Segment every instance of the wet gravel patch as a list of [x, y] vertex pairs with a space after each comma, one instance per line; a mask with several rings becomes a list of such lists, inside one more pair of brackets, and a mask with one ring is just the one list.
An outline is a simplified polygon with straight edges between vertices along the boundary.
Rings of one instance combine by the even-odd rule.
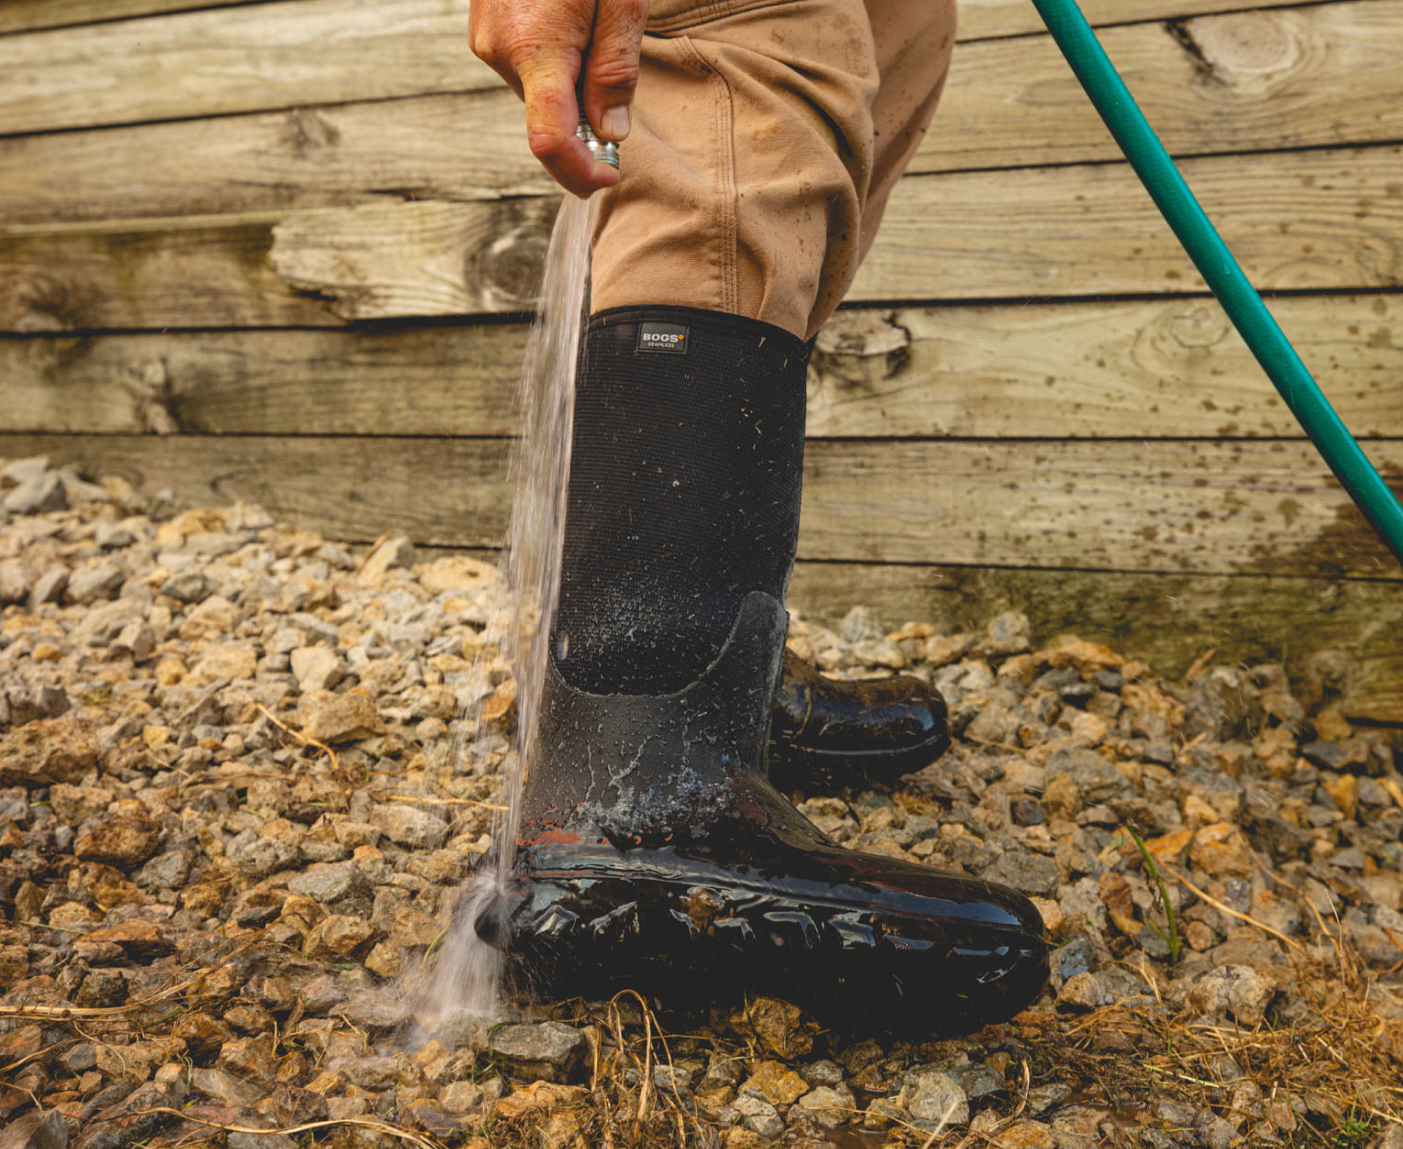
[[[1292, 684], [1280, 666], [1234, 666], [1208, 656], [1181, 681], [1162, 681], [1127, 653], [1067, 635], [1034, 649], [1022, 615], [1002, 614], [977, 633], [948, 635], [916, 622], [892, 631], [862, 607], [831, 629], [796, 619], [790, 648], [835, 678], [911, 673], [937, 685], [949, 703], [957, 737], [952, 751], [893, 790], [799, 795], [800, 809], [841, 844], [1014, 885], [1035, 898], [1055, 950], [1045, 995], [1011, 1022], [957, 1040], [917, 1041], [827, 1030], [786, 1002], [763, 998], [683, 1019], [626, 994], [609, 1002], [542, 1005], [430, 1040], [412, 1034], [412, 984], [432, 970], [468, 869], [487, 848], [516, 694], [490, 625], [496, 572], [468, 556], [422, 558], [403, 537], [356, 551], [273, 522], [255, 506], [193, 509], [22, 459], [0, 470], [0, 1147], [263, 1146], [713, 1144], [1082, 1146], [1403, 1145], [1394, 1119], [1403, 1054], [1403, 897], [1399, 758], [1383, 732], [1353, 729], [1334, 704], [1329, 674]], [[481, 710], [475, 728], [459, 728], [465, 706]]]

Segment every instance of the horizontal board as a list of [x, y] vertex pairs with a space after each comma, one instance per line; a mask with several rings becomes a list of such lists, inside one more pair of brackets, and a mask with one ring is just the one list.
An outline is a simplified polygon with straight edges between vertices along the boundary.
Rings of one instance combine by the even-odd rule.
[[[1079, 0], [1078, 6], [1091, 24], [1096, 27], [1136, 22], [1176, 20], [1209, 13], [1297, 6], [1305, 0]], [[1042, 32], [1045, 25], [1031, 0], [959, 0], [959, 39], [977, 39]]]
[[385, 98], [498, 86], [502, 81], [467, 48], [467, 0], [284, 0], [278, 3], [231, 7], [0, 37], [0, 130], [9, 133], [206, 116], [309, 104]]
[[[333, 325], [356, 320], [516, 311], [531, 307], [556, 203], [552, 197], [474, 203], [381, 203], [257, 216], [149, 220], [0, 230], [0, 332], [289, 324]], [[902, 179], [893, 192], [882, 230], [849, 295], [851, 301], [993, 299], [1203, 291], [1203, 283], [1127, 164], [1109, 164], [990, 173], [955, 173]], [[1265, 289], [1375, 288], [1403, 286], [1403, 147], [1193, 159], [1182, 167], [1255, 283]]]
[[[1403, 102], [1397, 99], [1398, 60], [1403, 53], [1403, 0], [1357, 0], [1309, 7], [1239, 12], [1187, 20], [1173, 26], [1157, 22], [1112, 28], [1102, 33], [1101, 42], [1166, 147], [1175, 156], [1392, 141], [1403, 138]], [[995, 168], [1121, 158], [1121, 154], [1050, 35], [972, 43], [956, 53], [938, 113], [909, 171]]]
[[266, 0], [151, 0], [0, 0], [0, 34], [79, 25], [195, 9], [235, 6], [239, 4], [262, 3]]
[[[474, 92], [230, 116], [214, 132], [200, 119], [0, 140], [0, 226], [354, 205], [386, 199], [464, 200], [549, 192], [554, 186], [526, 148], [519, 102], [500, 87]], [[1177, 35], [1161, 24], [1110, 28], [1104, 39], [1167, 145], [1177, 153], [1231, 152], [1403, 139], [1403, 101], [1394, 99], [1396, 62], [1403, 53], [1403, 0], [1357, 0], [1318, 7], [1240, 13], [1188, 21]], [[913, 173], [1118, 159], [1117, 149], [1048, 36], [972, 43], [957, 53], [938, 116], [910, 166]]]
[[[819, 335], [809, 377], [809, 436], [1104, 437], [1299, 437], [1300, 429], [1216, 304], [1202, 300], [839, 311]], [[42, 432], [423, 435], [507, 435], [515, 432], [514, 401], [528, 330], [522, 323], [361, 331], [242, 331], [0, 339], [0, 430]], [[1403, 437], [1403, 340], [1392, 337], [1403, 300], [1384, 296], [1282, 297], [1274, 308], [1285, 329], [1354, 434], [1368, 438]]]
[[[810, 372], [808, 427], [810, 435], [1093, 438], [1300, 436], [1301, 429], [1215, 300], [1191, 300], [945, 307], [839, 311], [819, 334]], [[1403, 337], [1395, 347], [1393, 322], [1403, 317], [1403, 299], [1379, 296], [1282, 297], [1271, 304], [1278, 320], [1351, 430], [1360, 437], [1403, 436]]]
[[[1399, 570], [1306, 443], [1292, 441], [1160, 442], [820, 441], [808, 450], [800, 552], [805, 558], [1187, 573], [1341, 575], [1395, 579]], [[404, 530], [418, 543], [492, 547], [499, 539], [509, 498], [502, 471], [505, 440], [379, 438], [0, 435], [0, 456], [47, 453], [99, 473], [114, 471], [147, 490], [168, 487], [195, 502], [241, 498], [260, 503], [275, 515], [347, 540], [373, 539], [386, 530]], [[1370, 443], [1368, 452], [1403, 491], [1403, 441]]]
[[82, 227], [64, 231], [0, 234], [0, 331], [33, 332], [112, 328], [159, 328], [188, 326], [327, 325], [341, 322], [322, 300], [279, 280], [269, 262], [276, 218], [250, 216], [165, 221], [159, 226]]
[[788, 591], [790, 605], [814, 619], [837, 621], [854, 605], [869, 606], [892, 629], [910, 620], [934, 623], [944, 633], [979, 631], [999, 612], [1016, 608], [1028, 615], [1036, 644], [1068, 632], [1103, 643], [1177, 681], [1201, 655], [1216, 649], [1212, 665], [1250, 666], [1264, 662], [1282, 662], [1295, 682], [1310, 678], [1311, 663], [1325, 651], [1345, 652], [1341, 702], [1348, 716], [1378, 722], [1403, 723], [1403, 586], [1396, 582], [1333, 582], [1317, 579], [1194, 576], [800, 562]]
[[194, 120], [0, 139], [0, 227], [165, 216], [210, 215], [418, 200], [471, 200], [553, 192], [556, 188], [526, 147], [519, 102], [511, 91], [501, 88], [479, 92], [230, 116], [213, 128], [208, 120]]
[[[902, 179], [895, 187], [878, 237], [849, 294], [851, 300], [1040, 297], [1204, 290], [1204, 283], [1127, 163], [992, 172], [954, 173]], [[1256, 286], [1265, 290], [1395, 287], [1403, 281], [1403, 147], [1198, 158], [1181, 163], [1181, 171]]]
[[[0, 0], [0, 32], [83, 24], [96, 21], [197, 8], [225, 7], [240, 0], [217, 2], [194, 0]], [[1263, 7], [1300, 0], [1083, 0], [1080, 6], [1094, 25], [1131, 20], [1164, 19], [1215, 11]], [[1042, 22], [1030, 0], [961, 0], [959, 39], [1011, 35], [1041, 30]]]
[[16, 339], [0, 339], [0, 373], [5, 401], [0, 413], [0, 431], [369, 435], [510, 435], [516, 432], [515, 397], [526, 344], [526, 325], [513, 323], [374, 331], [269, 330]]
[[[467, 0], [296, 0], [248, 5], [223, 5], [139, 19], [110, 20], [142, 11], [143, 0], [120, 0], [103, 24], [58, 28], [86, 8], [79, 0], [42, 4], [55, 12], [46, 18], [38, 1], [16, 5], [0, 2], [0, 32], [30, 26], [37, 17], [51, 30], [0, 36], [0, 130], [10, 133], [202, 117], [244, 112], [499, 87], [498, 79], [467, 47]], [[989, 0], [961, 5], [961, 39], [1043, 29], [1028, 1]], [[1091, 10], [1094, 20], [1123, 22], [1260, 6], [1239, 0], [1180, 0], [1176, 3], [1103, 0]], [[1054, 51], [1045, 38], [1004, 49], [1019, 52], [1016, 74], [1025, 75], [1021, 45], [1027, 48], [1034, 78]], [[195, 6], [166, 0], [150, 0], [151, 9]], [[956, 54], [955, 85], [965, 67]]]

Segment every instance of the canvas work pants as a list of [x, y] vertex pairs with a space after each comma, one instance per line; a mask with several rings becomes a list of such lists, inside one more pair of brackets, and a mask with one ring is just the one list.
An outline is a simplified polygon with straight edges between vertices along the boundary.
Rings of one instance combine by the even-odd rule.
[[631, 133], [621, 147], [623, 179], [601, 197], [592, 273], [591, 310], [640, 304], [702, 307], [765, 321], [808, 339], [842, 299], [873, 240], [891, 188], [916, 150], [943, 87], [955, 34], [955, 0], [652, 0], [644, 42]]

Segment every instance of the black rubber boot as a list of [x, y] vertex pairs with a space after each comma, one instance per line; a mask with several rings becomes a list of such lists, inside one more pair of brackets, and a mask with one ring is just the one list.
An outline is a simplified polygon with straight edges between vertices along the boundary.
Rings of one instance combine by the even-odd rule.
[[914, 676], [903, 675], [867, 682], [841, 682], [822, 677], [809, 663], [785, 651], [781, 686], [773, 709], [768, 759], [770, 779], [781, 790], [802, 790], [811, 793], [833, 793], [845, 788], [893, 784], [902, 776], [932, 764], [950, 747], [947, 707], [939, 693]]
[[1007, 1018], [1031, 1001], [1046, 980], [1047, 960], [1040, 918], [1028, 899], [1011, 890], [884, 856], [865, 855], [838, 847], [807, 820], [763, 776], [766, 719], [778, 679], [786, 616], [781, 604], [759, 591], [744, 599], [734, 630], [719, 656], [694, 684], [665, 696], [595, 695], [573, 689], [552, 672], [545, 695], [536, 753], [526, 780], [513, 890], [478, 930], [507, 953], [518, 982], [548, 997], [603, 996], [626, 985], [678, 1005], [766, 992], [808, 1007], [826, 1019], [905, 1031], [956, 1033]]
[[[560, 607], [524, 788], [511, 887], [476, 925], [481, 936], [507, 951], [516, 982], [549, 997], [602, 995], [626, 985], [679, 1005], [767, 992], [866, 1026], [952, 1032], [1008, 1017], [1039, 992], [1048, 967], [1040, 919], [1031, 903], [1014, 891], [898, 860], [843, 850], [803, 817], [766, 778], [770, 718], [779, 686], [787, 618], [782, 602], [797, 534], [805, 346], [783, 331], [747, 320], [679, 309], [633, 309], [594, 317], [587, 332], [577, 397]], [[652, 335], [685, 340], [687, 353], [649, 347]]]

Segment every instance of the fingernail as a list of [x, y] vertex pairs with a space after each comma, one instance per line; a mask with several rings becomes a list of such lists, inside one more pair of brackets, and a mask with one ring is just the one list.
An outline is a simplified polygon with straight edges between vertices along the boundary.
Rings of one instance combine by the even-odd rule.
[[603, 113], [600, 124], [602, 134], [616, 141], [624, 139], [630, 132], [630, 120], [629, 111], [626, 106], [616, 106], [608, 109]]

